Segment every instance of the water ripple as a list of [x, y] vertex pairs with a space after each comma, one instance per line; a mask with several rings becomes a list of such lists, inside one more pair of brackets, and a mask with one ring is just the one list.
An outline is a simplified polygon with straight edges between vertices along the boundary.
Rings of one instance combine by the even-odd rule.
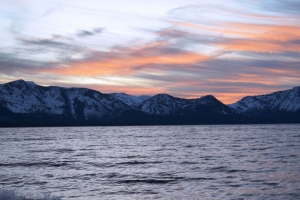
[[300, 199], [300, 137], [299, 133], [300, 125], [229, 125], [227, 126], [175, 126], [111, 127], [84, 127], [0, 129], [0, 187], [11, 189], [17, 188], [21, 192], [35, 191], [39, 193], [49, 192], [66, 200], [73, 199], [87, 199], [91, 200], [106, 199]]

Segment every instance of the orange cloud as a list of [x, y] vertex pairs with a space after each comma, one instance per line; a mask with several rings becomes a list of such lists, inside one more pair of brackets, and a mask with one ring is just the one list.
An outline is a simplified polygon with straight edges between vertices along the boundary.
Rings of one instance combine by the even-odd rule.
[[[246, 70], [236, 68], [235, 74], [223, 73], [227, 66], [212, 66], [212, 70], [208, 64], [203, 64], [204, 70], [193, 69], [199, 76], [199, 80], [192, 76], [190, 79], [172, 76], [170, 72], [168, 77], [155, 77], [151, 79], [151, 74], [146, 74], [152, 70], [166, 74], [174, 67], [180, 66], [184, 71], [189, 72], [189, 66], [204, 61], [215, 60], [220, 54], [213, 56], [216, 51], [211, 54], [207, 55], [182, 49], [178, 46], [173, 46], [168, 40], [168, 35], [174, 42], [178, 38], [191, 37], [199, 35], [203, 32], [214, 33], [215, 37], [220, 37], [220, 40], [215, 40], [208, 41], [207, 45], [211, 45], [221, 52], [225, 50], [238, 52], [243, 51], [261, 53], [296, 52], [300, 52], [300, 46], [292, 41], [300, 38], [300, 26], [268, 25], [241, 23], [224, 23], [223, 26], [214, 26], [200, 25], [187, 22], [171, 22], [177, 26], [162, 31], [157, 31], [158, 39], [156, 41], [141, 45], [137, 45], [133, 44], [129, 47], [119, 47], [113, 48], [111, 52], [106, 54], [107, 56], [100, 55], [98, 59], [95, 55], [92, 59], [73, 61], [62, 66], [46, 70], [45, 72], [59, 75], [84, 76], [97, 76], [101, 77], [113, 75], [120, 77], [123, 75], [133, 75], [133, 83], [126, 85], [117, 85], [81, 85], [87, 87], [107, 93], [116, 92], [124, 92], [135, 95], [166, 93], [173, 94], [168, 91], [175, 91], [176, 96], [184, 98], [198, 98], [205, 95], [211, 94], [224, 103], [233, 103], [245, 96], [264, 94], [275, 91], [268, 87], [276, 85], [291, 85], [296, 82], [299, 82], [299, 75], [297, 78], [297, 70], [290, 70], [296, 67], [290, 66], [285, 69], [271, 69], [270, 64], [265, 69], [263, 63], [259, 66], [248, 66], [250, 70]], [[138, 70], [146, 75], [135, 82], [134, 75]], [[178, 26], [199, 30], [198, 34], [189, 29], [190, 33], [182, 30]], [[149, 84], [138, 84], [143, 78], [147, 79]], [[165, 84], [161, 87], [156, 89], [157, 82]], [[152, 64], [159, 67], [151, 70]], [[113, 84], [114, 80], [108, 83]], [[200, 92], [202, 91], [212, 91], [210, 92]]]
[[[195, 63], [209, 59], [208, 56], [192, 52], [168, 53], [157, 53], [157, 55], [152, 55], [145, 48], [140, 51], [130, 50], [132, 51], [117, 53], [114, 57], [107, 59], [103, 59], [94, 61], [80, 61], [68, 64], [67, 66], [59, 66], [53, 69], [45, 70], [49, 73], [71, 75], [84, 75], [88, 76], [95, 75], [124, 74], [129, 74], [135, 72], [134, 68], [140, 66], [155, 64], [184, 65], [191, 64]], [[139, 55], [134, 56], [135, 53]], [[124, 56], [119, 54], [126, 54]]]
[[[225, 30], [220, 32], [238, 36], [246, 36], [250, 39], [263, 40], [274, 40], [284, 42], [295, 40], [300, 38], [300, 26], [292, 25], [279, 25], [259, 24], [237, 23], [228, 23], [224, 24]], [[236, 30], [240, 30], [238, 31], [228, 31], [227, 29]]]
[[126, 86], [120, 86], [106, 85], [102, 85], [96, 84], [98, 85], [91, 84], [93, 85], [84, 85], [84, 87], [90, 88], [96, 90], [97, 90], [103, 93], [110, 93], [114, 92], [115, 93], [119, 93], [126, 92], [127, 94], [134, 95], [145, 95], [145, 94], [149, 95], [153, 95], [165, 92], [163, 88], [145, 87], [140, 87], [136, 85]]
[[214, 96], [223, 103], [225, 104], [229, 104], [237, 102], [237, 101], [246, 96], [249, 95], [249, 92], [236, 92], [234, 93], [215, 93]]
[[244, 51], [268, 53], [282, 52], [286, 51], [293, 52], [300, 52], [300, 45], [296, 43], [293, 43], [293, 40], [300, 40], [300, 26], [292, 25], [278, 25], [260, 24], [238, 23], [226, 23], [219, 27], [213, 26], [206, 26], [192, 23], [188, 22], [171, 22], [174, 24], [180, 26], [196, 29], [202, 31], [210, 31], [216, 33], [221, 34], [225, 37], [228, 37], [227, 41], [221, 42], [212, 43], [212, 45], [227, 49], [233, 51]]
[[238, 77], [233, 78], [229, 77], [226, 79], [218, 79], [210, 78], [206, 80], [208, 81], [215, 82], [238, 83], [255, 83], [267, 85], [275, 85], [279, 82], [275, 80], [274, 81], [273, 77], [271, 78], [267, 78], [267, 77], [254, 74], [240, 74], [236, 76]]
[[225, 23], [219, 26], [215, 26], [201, 25], [193, 23], [187, 22], [170, 22], [176, 25], [205, 31], [209, 31], [227, 35], [231, 37], [233, 36], [251, 39], [257, 39], [274, 40], [284, 42], [294, 40], [300, 38], [300, 26], [292, 25], [280, 25], [260, 24], [238, 23], [237, 22]]
[[[180, 93], [179, 96], [183, 97], [181, 98], [186, 98], [193, 99], [201, 97], [209, 94], [214, 96], [220, 101], [225, 104], [229, 104], [234, 103], [239, 100], [246, 96], [253, 95], [259, 95], [274, 92], [274, 90], [270, 90], [266, 89], [262, 90], [261, 89], [252, 87], [245, 90], [244, 88], [243, 90], [239, 87], [229, 87], [236, 92], [232, 93], [234, 92], [208, 92], [210, 93], [205, 92], [197, 93], [193, 92], [187, 93]], [[228, 89], [229, 88], [228, 86], [224, 86], [224, 89]], [[209, 87], [207, 86], [202, 86], [202, 88], [205, 87]], [[222, 86], [219, 87], [222, 88]]]
[[246, 51], [262, 53], [290, 52], [300, 52], [300, 45], [292, 41], [295, 40], [300, 39], [300, 27], [296, 26], [269, 25], [246, 24], [240, 23], [232, 23], [229, 24], [232, 29], [241, 30], [241, 29], [246, 30], [251, 30], [247, 33], [243, 32], [233, 32], [223, 31], [223, 33], [227, 33], [233, 35], [247, 37], [244, 39], [232, 39], [225, 43], [216, 44], [226, 49], [236, 51]]
[[247, 40], [233, 39], [229, 42], [216, 44], [216, 45], [231, 51], [245, 51], [261, 53], [266, 53], [287, 52], [300, 52], [300, 48], [299, 44], [287, 43], [281, 43], [269, 41], [265, 41], [261, 40], [262, 41], [257, 40], [253, 41], [254, 40]]

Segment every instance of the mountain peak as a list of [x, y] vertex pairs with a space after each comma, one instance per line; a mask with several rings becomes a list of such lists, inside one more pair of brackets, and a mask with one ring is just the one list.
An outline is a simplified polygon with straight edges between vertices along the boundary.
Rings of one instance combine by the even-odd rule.
[[12, 81], [7, 83], [9, 84], [13, 83], [14, 84], [22, 84], [26, 83], [26, 81], [22, 79], [17, 79], [19, 80]]
[[272, 116], [272, 112], [274, 114], [282, 112], [296, 112], [300, 110], [300, 87], [295, 87], [292, 89], [275, 92], [268, 94], [261, 95], [255, 96], [248, 96], [243, 98], [235, 103], [227, 105], [230, 107], [234, 109], [238, 112], [240, 113], [253, 114], [259, 113], [259, 114], [263, 113], [267, 113], [268, 115]]
[[25, 83], [27, 82], [22, 79], [20, 79], [18, 80], [13, 81], [6, 83], [5, 83], [1, 85], [6, 85], [10, 87], [15, 88], [15, 87], [21, 89], [21, 88], [25, 88], [27, 84]]
[[153, 98], [154, 99], [179, 99], [176, 97], [174, 97], [168, 94], [164, 93], [162, 93], [154, 95], [152, 98], [148, 98], [151, 99]]
[[207, 100], [218, 100], [212, 95], [207, 95], [200, 97], [200, 99]]
[[218, 105], [222, 105], [223, 103], [221, 102], [212, 95], [205, 95], [207, 96], [203, 96], [198, 99], [197, 100], [198, 103], [205, 105], [215, 106]]
[[[258, 96], [246, 97], [234, 104], [229, 105], [225, 105], [212, 95], [208, 95], [195, 99], [187, 99], [179, 98], [163, 93], [152, 96], [134, 96], [123, 93], [103, 94], [97, 91], [83, 88], [40, 87], [33, 82], [20, 79], [15, 81], [0, 85], [0, 108], [4, 108], [17, 117], [12, 120], [20, 121], [18, 117], [29, 117], [34, 116], [39, 117], [40, 114], [46, 115], [45, 124], [49, 116], [53, 120], [64, 119], [70, 122], [90, 122], [98, 124], [107, 123], [126, 124], [127, 121], [133, 124], [180, 124], [217, 123], [229, 120], [231, 122], [246, 122], [242, 120], [254, 120], [253, 122], [266, 119], [277, 120], [291, 120], [291, 122], [300, 121], [300, 87], [295, 87], [291, 89]], [[0, 112], [0, 127], [1, 125], [1, 116], [9, 117]], [[30, 119], [35, 123], [35, 117]]]
[[27, 84], [33, 85], [35, 85], [33, 86], [38, 85], [36, 84], [32, 81], [25, 81]]
[[164, 93], [158, 93], [160, 94], [158, 94], [154, 95], [159, 97], [162, 96], [171, 96], [171, 95]]
[[110, 93], [113, 95], [129, 95], [123, 92], [119, 92], [117, 93]]
[[29, 84], [27, 85], [32, 85], [36, 86], [36, 84], [32, 81], [26, 81], [22, 79], [20, 79], [18, 80], [12, 81], [7, 83], [7, 84], [20, 85]]

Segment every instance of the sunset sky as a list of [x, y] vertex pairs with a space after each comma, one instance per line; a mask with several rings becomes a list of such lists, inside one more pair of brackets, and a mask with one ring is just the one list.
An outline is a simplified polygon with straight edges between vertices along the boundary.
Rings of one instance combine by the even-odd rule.
[[67, 87], [84, 87], [94, 89], [104, 93], [123, 92], [133, 95], [167, 93], [173, 96], [185, 98], [195, 98], [210, 94], [225, 103], [232, 103], [247, 95], [258, 95], [300, 86], [300, 0], [195, 0], [91, 0], [87, 1], [77, 0], [0, 0], [0, 84], [19, 79], [33, 81], [41, 85], [53, 85]]

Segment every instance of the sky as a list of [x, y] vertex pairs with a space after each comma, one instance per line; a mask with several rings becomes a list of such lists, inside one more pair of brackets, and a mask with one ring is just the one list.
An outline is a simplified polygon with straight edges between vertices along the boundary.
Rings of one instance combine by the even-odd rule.
[[85, 87], [105, 93], [122, 92], [133, 95], [150, 95], [164, 93], [183, 98], [198, 98], [205, 95], [213, 95], [225, 104], [233, 103], [245, 96], [264, 94], [287, 89], [300, 85], [300, 0], [161, 0], [91, 0], [87, 1], [77, 0], [0, 0], [0, 83], [22, 79], [46, 86], [52, 85], [66, 87]]

